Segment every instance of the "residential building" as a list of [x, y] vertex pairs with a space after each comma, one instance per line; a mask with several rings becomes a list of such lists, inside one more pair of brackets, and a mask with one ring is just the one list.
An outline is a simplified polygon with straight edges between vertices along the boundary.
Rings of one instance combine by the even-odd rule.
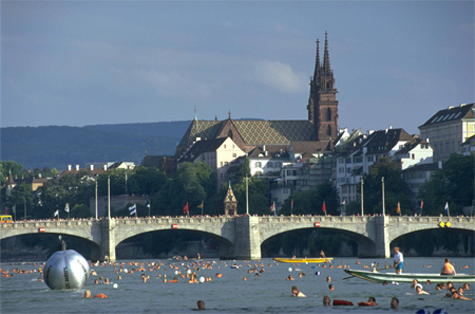
[[200, 160], [210, 166], [214, 173], [217, 184], [217, 188], [228, 181], [228, 176], [227, 172], [239, 158], [247, 154], [229, 137], [203, 141], [199, 137], [197, 140], [189, 149], [176, 158], [178, 170], [183, 162], [190, 162], [194, 163]]
[[440, 110], [427, 120], [424, 124], [419, 127], [421, 138], [428, 138], [434, 151], [433, 162], [444, 161], [449, 159], [452, 153], [462, 154], [462, 143], [475, 134], [475, 113], [474, 103], [470, 104], [461, 104], [457, 107], [451, 106], [444, 110]]
[[475, 155], [475, 135], [473, 135], [468, 138], [465, 141], [462, 145], [462, 153], [464, 156]]
[[436, 163], [426, 163], [412, 166], [402, 170], [402, 178], [408, 185], [412, 192], [413, 196], [412, 201], [415, 207], [420, 208], [421, 201], [423, 201], [419, 195], [419, 190], [422, 185], [429, 181], [431, 177], [437, 170], [442, 169], [442, 162], [440, 161]]

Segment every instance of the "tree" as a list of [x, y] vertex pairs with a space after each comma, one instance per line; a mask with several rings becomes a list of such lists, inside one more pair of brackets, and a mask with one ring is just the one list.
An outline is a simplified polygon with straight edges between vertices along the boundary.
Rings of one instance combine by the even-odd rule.
[[15, 187], [12, 191], [11, 196], [7, 200], [7, 206], [11, 208], [16, 207], [17, 217], [23, 216], [24, 220], [28, 217], [24, 217], [24, 208], [28, 209], [27, 210], [27, 216], [31, 214], [32, 203], [33, 205], [31, 186], [23, 183]]
[[[410, 214], [414, 213], [414, 207], [411, 201], [412, 192], [406, 182], [402, 179], [400, 171], [396, 162], [392, 161], [390, 157], [381, 157], [370, 168], [368, 174], [364, 176], [364, 214], [382, 214], [382, 179], [384, 176], [385, 200], [385, 214], [397, 215], [397, 204], [400, 203], [401, 210], [402, 214]], [[359, 211], [357, 206], [350, 206], [348, 212], [350, 213], [355, 210]]]
[[143, 194], [153, 195], [159, 191], [162, 187], [168, 181], [165, 173], [155, 168], [140, 167], [136, 167], [130, 174], [128, 182], [128, 192], [131, 193], [140, 195]]

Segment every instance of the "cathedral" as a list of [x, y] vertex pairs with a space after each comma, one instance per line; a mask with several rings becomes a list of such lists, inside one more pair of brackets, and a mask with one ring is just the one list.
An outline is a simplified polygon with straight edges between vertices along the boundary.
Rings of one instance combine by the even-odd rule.
[[[333, 142], [337, 139], [338, 133], [338, 101], [337, 101], [334, 75], [330, 65], [330, 60], [327, 34], [326, 32], [323, 53], [323, 61], [320, 60], [320, 41], [316, 40], [316, 55], [315, 68], [310, 84], [310, 93], [307, 107], [308, 113], [308, 120], [232, 120], [230, 113], [227, 119], [222, 121], [214, 120], [198, 120], [196, 116], [176, 148], [175, 157], [175, 162], [192, 161], [201, 152], [189, 153], [197, 142], [207, 141], [218, 142], [214, 140], [229, 138], [247, 155], [257, 147], [263, 147], [275, 145], [288, 147], [292, 144], [302, 147], [308, 147], [308, 153], [324, 152], [333, 148]], [[211, 145], [207, 145], [208, 149], [213, 149]], [[201, 144], [202, 150], [205, 145]]]

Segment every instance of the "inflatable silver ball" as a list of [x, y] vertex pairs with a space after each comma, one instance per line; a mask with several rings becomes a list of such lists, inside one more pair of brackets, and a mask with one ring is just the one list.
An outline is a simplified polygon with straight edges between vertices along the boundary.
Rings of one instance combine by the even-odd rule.
[[75, 289], [79, 289], [83, 287], [88, 280], [90, 268], [88, 263], [84, 257], [74, 250], [69, 249], [64, 251], [59, 251], [53, 254], [45, 264], [43, 272], [44, 281], [50, 289], [56, 290]]

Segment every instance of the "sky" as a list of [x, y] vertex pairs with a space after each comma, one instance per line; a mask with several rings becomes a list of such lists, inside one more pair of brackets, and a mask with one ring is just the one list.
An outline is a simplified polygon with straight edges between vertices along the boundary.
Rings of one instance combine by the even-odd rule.
[[473, 103], [475, 98], [474, 63], [474, 1], [97, 1], [1, 1], [1, 127], [65, 125], [70, 126], [192, 120], [195, 115], [200, 120], [226, 119], [230, 111], [232, 119], [253, 118], [272, 120], [306, 120], [310, 78], [315, 66], [316, 40], [324, 41], [327, 30], [330, 58], [338, 92], [340, 128], [368, 130], [403, 128], [410, 133], [419, 133], [418, 127], [439, 110], [465, 103]]

